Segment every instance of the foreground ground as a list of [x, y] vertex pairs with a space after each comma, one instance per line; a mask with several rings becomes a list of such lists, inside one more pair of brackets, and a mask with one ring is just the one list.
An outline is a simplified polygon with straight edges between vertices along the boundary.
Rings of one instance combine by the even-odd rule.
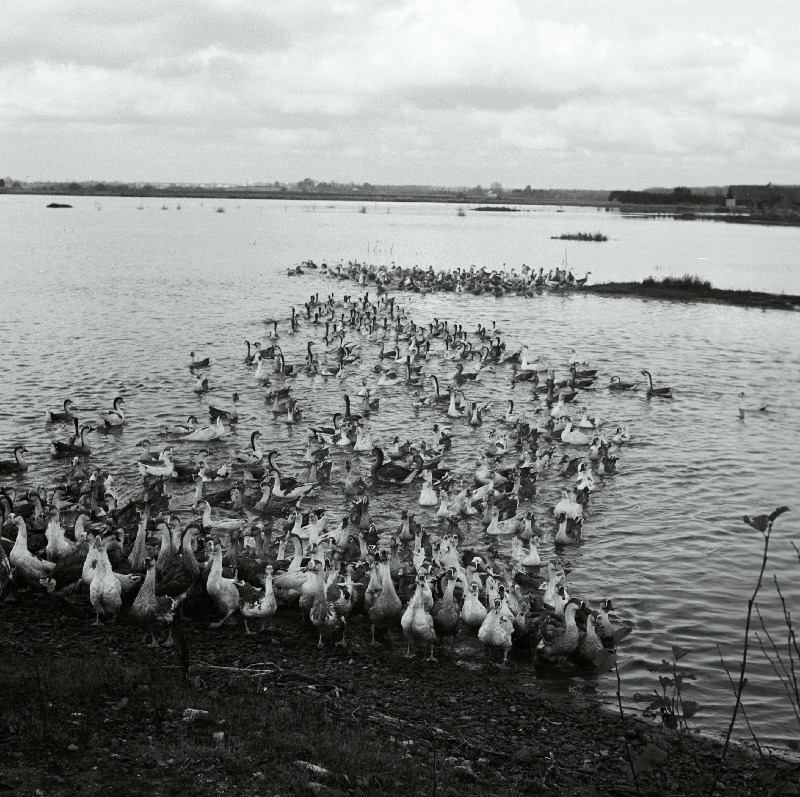
[[[468, 654], [439, 651], [439, 663], [425, 662], [422, 655], [406, 660], [400, 640], [371, 649], [363, 622], [353, 621], [348, 648], [316, 649], [316, 637], [294, 610], [282, 610], [257, 637], [245, 637], [240, 624], [209, 632], [202, 607], [193, 620], [179, 625], [175, 648], [149, 649], [140, 644], [140, 631], [124, 619], [106, 629], [92, 628], [86, 607], [24, 594], [15, 604], [0, 604], [0, 792], [21, 795], [77, 795], [99, 790], [124, 795], [322, 795], [494, 795], [707, 794], [717, 749], [697, 739], [662, 735], [657, 727], [629, 718], [624, 722], [580, 692], [581, 680], [537, 681], [528, 652], [501, 670], [470, 645]], [[734, 751], [722, 776], [722, 794], [800, 795], [797, 769]], [[631, 776], [626, 740], [638, 777]]]

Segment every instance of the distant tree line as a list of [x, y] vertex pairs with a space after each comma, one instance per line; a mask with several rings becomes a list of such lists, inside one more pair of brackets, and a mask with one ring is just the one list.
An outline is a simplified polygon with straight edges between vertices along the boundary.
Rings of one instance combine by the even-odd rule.
[[624, 204], [669, 205], [690, 205], [725, 206], [725, 195], [695, 194], [688, 187], [675, 187], [672, 192], [629, 191], [623, 190], [612, 191], [609, 196], [609, 201]]

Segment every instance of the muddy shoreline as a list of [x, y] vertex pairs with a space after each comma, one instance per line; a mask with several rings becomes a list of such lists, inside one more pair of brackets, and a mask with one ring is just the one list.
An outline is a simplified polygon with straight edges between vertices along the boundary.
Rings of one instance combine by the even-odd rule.
[[[530, 651], [519, 651], [505, 670], [483, 653], [437, 650], [438, 664], [404, 657], [405, 645], [396, 631], [380, 648], [370, 648], [368, 627], [361, 617], [350, 623], [348, 648], [316, 648], [316, 634], [302, 622], [296, 609], [282, 609], [256, 637], [245, 637], [241, 623], [210, 632], [211, 606], [198, 606], [187, 621], [176, 625], [177, 646], [150, 650], [141, 644], [140, 631], [124, 616], [108, 629], [93, 628], [86, 604], [22, 594], [18, 602], [0, 607], [0, 679], [4, 693], [0, 714], [0, 787], [20, 795], [70, 795], [113, 786], [116, 794], [172, 794], [191, 789], [198, 796], [217, 793], [316, 794], [431, 794], [434, 780], [437, 795], [508, 794], [622, 794], [707, 794], [719, 745], [698, 737], [682, 737], [627, 713], [624, 721], [581, 690], [589, 683], [578, 678], [551, 680], [531, 665]], [[764, 760], [742, 748], [730, 754], [721, 780], [724, 794], [798, 794], [797, 772], [775, 760]], [[349, 739], [345, 751], [299, 733], [292, 748], [276, 721], [292, 727], [305, 716], [316, 715], [333, 738]], [[297, 757], [322, 767], [329, 774], [298, 777]], [[375, 744], [385, 758], [356, 772], [360, 754], [366, 755]], [[202, 724], [180, 721], [186, 707], [210, 712]], [[79, 680], [103, 677], [100, 682], [70, 688], [70, 667], [77, 670]], [[252, 735], [278, 733], [271, 746], [251, 746]], [[264, 787], [263, 772], [283, 784]], [[77, 716], [86, 727], [82, 733], [70, 730]], [[626, 742], [638, 773], [632, 778]]]

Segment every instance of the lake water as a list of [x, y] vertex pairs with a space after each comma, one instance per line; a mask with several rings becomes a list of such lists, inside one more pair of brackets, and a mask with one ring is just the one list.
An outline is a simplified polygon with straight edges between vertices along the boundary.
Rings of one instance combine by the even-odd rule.
[[[257, 427], [291, 473], [299, 469], [306, 435], [274, 420], [243, 361], [244, 340], [265, 340], [264, 317], [286, 315], [312, 293], [360, 293], [359, 287], [315, 274], [288, 280], [285, 269], [307, 258], [331, 263], [351, 259], [409, 265], [555, 268], [565, 260], [578, 277], [591, 270], [591, 282], [696, 273], [718, 286], [800, 294], [800, 230], [628, 217], [591, 209], [530, 208], [521, 213], [468, 213], [459, 218], [453, 205], [407, 204], [334, 204], [266, 201], [69, 198], [73, 210], [46, 210], [50, 198], [0, 196], [0, 437], [3, 459], [19, 441], [31, 448], [31, 467], [22, 484], [54, 484], [65, 465], [48, 455], [48, 441], [65, 430], [44, 425], [44, 414], [70, 396], [89, 419], [123, 394], [129, 416], [122, 432], [93, 436], [93, 465], [113, 471], [124, 494], [138, 483], [135, 442], [166, 424], [204, 413], [208, 402], [228, 404], [233, 390], [242, 396], [239, 431], [216, 446], [214, 461], [222, 463], [227, 449], [241, 449]], [[692, 651], [684, 661], [698, 676], [689, 696], [703, 706], [694, 724], [710, 732], [723, 731], [733, 700], [715, 648], [718, 644], [733, 670], [742, 639], [746, 606], [760, 566], [761, 537], [740, 518], [796, 502], [800, 409], [800, 316], [793, 313], [574, 294], [502, 299], [448, 295], [413, 296], [412, 315], [421, 324], [437, 317], [472, 327], [497, 321], [511, 350], [525, 342], [563, 375], [571, 347], [600, 372], [599, 389], [586, 393], [585, 404], [612, 428], [626, 424], [634, 439], [620, 452], [619, 473], [603, 481], [589, 508], [582, 545], [567, 552], [569, 593], [594, 601], [613, 596], [618, 616], [635, 627], [622, 647], [620, 664], [625, 702], [658, 686], [654, 670], [676, 643]], [[745, 707], [761, 738], [779, 745], [797, 728], [787, 700], [755, 644]], [[788, 542], [800, 539], [797, 508], [777, 523], [760, 606], [770, 628], [784, 639], [771, 575], [777, 573], [791, 606], [800, 607], [800, 566]], [[371, 422], [373, 439], [387, 445], [394, 435], [430, 439], [435, 410], [412, 410], [408, 392], [402, 387], [383, 390], [381, 409]], [[326, 422], [342, 405], [340, 385], [301, 375], [295, 389], [308, 422]], [[453, 468], [469, 477], [498, 417], [497, 411], [481, 429], [457, 428]], [[674, 400], [646, 400], [643, 393], [615, 394], [603, 389], [612, 374], [635, 379], [643, 367], [675, 390]], [[543, 556], [553, 554], [550, 508], [559, 496], [562, 482], [555, 473], [542, 480], [533, 508], [544, 535]], [[212, 359], [210, 396], [198, 400], [187, 364], [189, 350]], [[497, 371], [466, 391], [469, 401], [508, 397], [508, 374]], [[385, 532], [397, 527], [397, 495], [373, 502]], [[281, 338], [288, 362], [300, 363], [309, 335]], [[611, 238], [605, 243], [553, 241], [550, 235], [601, 231]], [[770, 402], [775, 411], [737, 418], [739, 390], [755, 405]], [[613, 693], [613, 678], [571, 680], [570, 688]], [[335, 518], [345, 507], [334, 486], [319, 493]], [[407, 496], [421, 520], [435, 530], [435, 517], [416, 506], [416, 490]], [[449, 380], [452, 364], [434, 358], [429, 368]], [[335, 454], [333, 482], [343, 481], [343, 456]], [[348, 384], [357, 386], [368, 367], [356, 367]], [[513, 395], [524, 408], [530, 390], [518, 387]], [[199, 446], [178, 446], [180, 459], [188, 458]], [[478, 527], [470, 543], [486, 543]], [[532, 676], [522, 663], [519, 677]]]

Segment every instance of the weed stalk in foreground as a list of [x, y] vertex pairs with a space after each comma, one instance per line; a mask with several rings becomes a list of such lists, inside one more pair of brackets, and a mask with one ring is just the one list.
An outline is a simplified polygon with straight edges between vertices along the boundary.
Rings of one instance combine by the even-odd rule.
[[731, 738], [741, 704], [742, 694], [747, 683], [746, 672], [749, 644], [749, 635], [754, 606], [763, 581], [763, 576], [767, 561], [770, 538], [774, 521], [782, 514], [788, 511], [788, 507], [783, 506], [776, 509], [769, 515], [761, 515], [754, 518], [745, 515], [743, 521], [760, 532], [764, 539], [764, 545], [759, 576], [753, 594], [748, 602], [745, 630], [739, 679], [736, 691], [736, 698], [730, 723], [726, 735], [721, 755], [716, 767], [709, 792], [709, 797], [715, 793], [729, 747]]

